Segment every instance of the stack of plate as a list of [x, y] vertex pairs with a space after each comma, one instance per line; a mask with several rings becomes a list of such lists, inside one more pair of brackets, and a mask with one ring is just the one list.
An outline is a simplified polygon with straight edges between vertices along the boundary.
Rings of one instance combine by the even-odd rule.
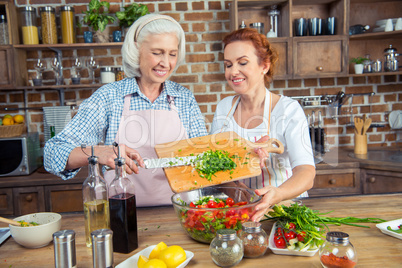
[[51, 133], [51, 127], [53, 128], [52, 131], [55, 135], [62, 131], [67, 124], [71, 121], [71, 113], [70, 106], [59, 106], [55, 107], [43, 107], [44, 113], [44, 133], [45, 141], [49, 140], [52, 136], [53, 133]]
[[[377, 27], [373, 29], [373, 32], [383, 32], [385, 31], [385, 27], [388, 19], [382, 19], [384, 20], [380, 20], [376, 21], [376, 25]], [[395, 23], [396, 25], [397, 18], [392, 18], [393, 26], [394, 29], [395, 27]]]

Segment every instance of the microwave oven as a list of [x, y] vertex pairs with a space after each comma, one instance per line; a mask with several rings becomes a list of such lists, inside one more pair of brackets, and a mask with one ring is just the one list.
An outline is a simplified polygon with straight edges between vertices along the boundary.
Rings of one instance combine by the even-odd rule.
[[32, 132], [16, 137], [4, 138], [0, 138], [0, 176], [12, 176], [29, 175], [42, 165], [42, 155], [40, 146], [39, 135], [37, 132]]

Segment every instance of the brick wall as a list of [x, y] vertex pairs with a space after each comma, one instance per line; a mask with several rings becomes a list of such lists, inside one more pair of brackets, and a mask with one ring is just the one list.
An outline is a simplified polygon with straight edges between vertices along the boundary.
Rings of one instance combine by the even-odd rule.
[[[171, 79], [181, 83], [193, 92], [206, 119], [207, 125], [211, 122], [216, 105], [219, 101], [234, 92], [226, 85], [223, 72], [221, 40], [225, 34], [229, 32], [229, 15], [228, 8], [230, 1], [143, 1], [142, 4], [146, 4], [151, 12], [169, 15], [180, 22], [186, 33], [187, 47], [186, 64], [180, 67]], [[384, 127], [372, 128], [368, 131], [368, 140], [369, 146], [394, 146], [398, 133], [390, 128], [387, 122], [389, 113], [393, 110], [402, 110], [402, 105], [400, 101], [402, 94], [402, 76], [394, 75], [384, 76], [352, 77], [287, 80], [274, 81], [269, 87], [273, 92], [289, 96], [334, 95], [341, 90], [348, 94], [375, 92], [373, 97], [363, 96], [355, 97], [343, 106], [338, 117], [325, 116], [325, 121], [327, 137], [327, 144], [331, 146], [353, 147], [353, 129], [347, 125], [351, 122], [351, 114], [356, 115], [368, 114], [373, 119], [373, 123], [383, 123]], [[8, 107], [13, 108], [24, 107], [24, 100], [31, 107], [55, 106], [60, 105], [58, 90], [27, 90], [25, 97], [22, 91], [14, 91], [0, 92], [0, 108]], [[65, 83], [70, 84], [70, 71], [73, 61], [78, 57], [84, 62], [93, 55], [100, 65], [121, 65], [120, 49], [80, 49], [78, 50], [63, 50], [63, 62]], [[82, 11], [86, 10], [89, 0], [14, 0], [17, 6], [31, 5], [35, 7], [48, 6], [53, 6], [57, 8], [63, 5], [74, 5], [76, 17], [82, 17]], [[45, 84], [53, 84], [54, 75], [50, 68], [50, 64], [56, 53], [50, 51], [27, 51], [28, 76], [32, 76], [36, 73], [33, 67], [39, 57], [47, 63], [48, 69], [44, 74]], [[28, 111], [29, 130], [34, 131], [39, 131], [43, 142], [43, 114], [42, 109]], [[65, 101], [69, 103], [80, 102], [91, 95], [94, 89], [67, 89], [65, 93]], [[109, 0], [112, 12], [118, 11], [121, 7], [135, 1], [125, 0]], [[83, 83], [90, 84], [90, 79], [88, 71], [85, 67], [81, 72]], [[84, 27], [77, 31], [78, 37], [78, 42], [82, 42], [82, 32], [88, 29]], [[118, 29], [117, 22], [109, 26], [111, 31]], [[321, 110], [326, 116], [326, 108], [320, 107], [313, 110]], [[310, 113], [313, 108], [305, 109], [306, 113]], [[95, 74], [99, 78], [99, 68]]]

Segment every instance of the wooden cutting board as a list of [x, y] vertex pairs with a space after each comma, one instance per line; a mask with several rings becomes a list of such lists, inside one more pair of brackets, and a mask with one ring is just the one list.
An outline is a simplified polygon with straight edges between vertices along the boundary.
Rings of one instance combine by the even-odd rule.
[[265, 147], [268, 152], [283, 153], [283, 146], [277, 139], [271, 139], [267, 144], [260, 144], [253, 143], [244, 139], [234, 132], [225, 132], [212, 135], [183, 140], [157, 145], [154, 147], [159, 158], [188, 156], [192, 155], [196, 155], [209, 150], [223, 150], [228, 152], [230, 156], [234, 155], [239, 156], [233, 159], [237, 166], [233, 171], [222, 171], [218, 172], [213, 176], [211, 181], [199, 176], [197, 171], [191, 166], [184, 166], [163, 168], [171, 188], [173, 192], [177, 193], [210, 186], [251, 177], [257, 176], [261, 174], [260, 161], [258, 155], [254, 152], [254, 148]]

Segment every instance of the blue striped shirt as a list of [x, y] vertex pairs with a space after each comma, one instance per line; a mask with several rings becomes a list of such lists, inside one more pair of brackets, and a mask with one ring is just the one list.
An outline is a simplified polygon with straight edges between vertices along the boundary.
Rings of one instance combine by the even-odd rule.
[[105, 145], [110, 145], [114, 142], [118, 129], [123, 109], [124, 97], [129, 94], [133, 94], [130, 105], [130, 110], [138, 111], [143, 110], [171, 110], [167, 98], [168, 94], [173, 98], [179, 114], [180, 119], [186, 130], [189, 138], [197, 137], [207, 135], [204, 119], [194, 96], [191, 91], [175, 82], [169, 81], [165, 81], [163, 90], [156, 100], [152, 103], [140, 90], [135, 78], [131, 78], [108, 84], [101, 87], [80, 105], [78, 112], [67, 126], [58, 134], [50, 140], [46, 142], [44, 150], [44, 166], [47, 171], [65, 179], [69, 179], [75, 176], [79, 170], [65, 170], [68, 158], [72, 150], [84, 143], [88, 146], [98, 144], [103, 141]]

